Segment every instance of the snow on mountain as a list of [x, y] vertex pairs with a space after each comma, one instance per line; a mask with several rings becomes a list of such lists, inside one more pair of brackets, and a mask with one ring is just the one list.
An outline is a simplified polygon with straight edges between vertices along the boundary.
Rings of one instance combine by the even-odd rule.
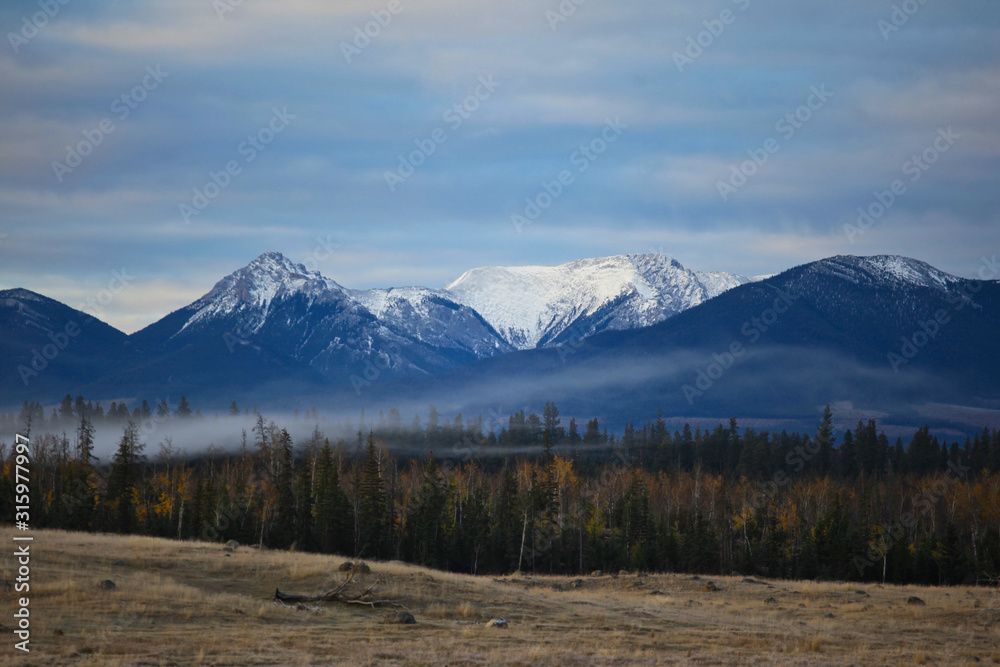
[[892, 255], [862, 256], [837, 256], [822, 260], [816, 264], [823, 269], [851, 279], [855, 282], [864, 282], [868, 284], [881, 283], [888, 285], [908, 285], [947, 290], [962, 279], [946, 273], [924, 262], [910, 258]]
[[580, 260], [557, 266], [486, 267], [469, 270], [443, 289], [455, 300], [476, 310], [512, 346], [522, 349], [558, 344], [569, 339], [584, 337], [605, 329], [627, 329], [651, 325], [705, 301], [750, 279], [725, 272], [706, 273], [690, 270], [668, 256], [650, 253], [622, 255]]
[[447, 292], [421, 287], [393, 288], [349, 291], [353, 298], [363, 305], [385, 326], [397, 332], [428, 344], [440, 347], [459, 347], [472, 352], [479, 358], [513, 350], [474, 309], [457, 303]]
[[219, 281], [208, 294], [135, 335], [139, 343], [177, 347], [198, 340], [225, 340], [228, 346], [249, 345], [303, 362], [322, 373], [344, 375], [344, 368], [357, 377], [375, 363], [379, 374], [398, 375], [439, 372], [477, 359], [513, 350], [472, 308], [457, 303], [444, 292], [420, 287], [373, 290], [351, 290], [274, 252], [268, 252]]
[[245, 316], [241, 330], [249, 334], [257, 331], [266, 321], [271, 305], [275, 298], [298, 294], [303, 295], [310, 302], [335, 294], [342, 297], [348, 292], [337, 283], [290, 261], [279, 252], [266, 252], [247, 265], [220, 280], [211, 291], [189, 306], [196, 311], [174, 335], [178, 335], [190, 327], [197, 327], [199, 323], [222, 317], [226, 317], [243, 312]]

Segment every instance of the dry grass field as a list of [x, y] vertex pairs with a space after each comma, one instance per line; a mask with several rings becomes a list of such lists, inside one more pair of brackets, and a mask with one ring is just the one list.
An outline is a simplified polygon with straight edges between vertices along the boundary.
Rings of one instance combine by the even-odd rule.
[[[284, 592], [315, 594], [345, 576], [336, 570], [343, 558], [240, 547], [230, 554], [217, 544], [35, 530], [31, 566], [31, 654], [13, 650], [14, 591], [0, 582], [0, 622], [4, 627], [0, 663], [52, 665], [479, 665], [842, 664], [1000, 664], [1000, 595], [995, 589], [902, 587], [682, 575], [546, 576], [474, 577], [433, 571], [397, 562], [371, 562], [372, 573], [358, 576], [362, 590], [375, 583], [381, 597], [400, 598], [418, 622], [412, 625], [384, 624], [388, 610], [324, 603], [279, 606], [270, 601], [276, 586]], [[3, 577], [10, 582], [16, 568], [11, 529], [3, 529]], [[486, 626], [494, 616], [509, 620], [507, 629]], [[911, 595], [924, 599], [925, 605], [906, 604]], [[115, 589], [101, 588], [102, 580], [113, 580]]]

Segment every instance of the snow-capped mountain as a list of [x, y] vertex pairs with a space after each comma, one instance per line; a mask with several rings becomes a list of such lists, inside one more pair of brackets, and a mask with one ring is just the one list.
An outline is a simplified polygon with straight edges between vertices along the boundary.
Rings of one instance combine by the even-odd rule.
[[136, 345], [174, 349], [207, 337], [225, 342], [230, 351], [236, 346], [252, 346], [305, 363], [322, 374], [344, 376], [393, 376], [437, 372], [493, 354], [512, 350], [472, 309], [454, 302], [442, 293], [422, 288], [353, 291], [276, 253], [268, 252], [218, 282], [205, 296], [132, 336]]
[[666, 255], [652, 253], [623, 255], [580, 260], [556, 266], [485, 267], [470, 270], [444, 288], [453, 299], [476, 310], [511, 345], [520, 349], [549, 346], [587, 337], [603, 330], [633, 329], [654, 324], [749, 281], [746, 277], [724, 272], [707, 273], [691, 270]]
[[[552, 267], [490, 267], [472, 270], [441, 291], [422, 287], [352, 290], [273, 253], [266, 253], [221, 280], [200, 299], [129, 336], [75, 309], [24, 289], [0, 291], [0, 356], [11, 361], [0, 389], [0, 406], [19, 406], [24, 399], [56, 402], [68, 393], [105, 398], [145, 398], [175, 402], [182, 393], [204, 406], [225, 407], [231, 403], [300, 407], [306, 403], [439, 402], [479, 411], [485, 405], [520, 405], [556, 401], [569, 412], [627, 417], [662, 409], [678, 414], [797, 414], [838, 399], [889, 410], [930, 401], [982, 406], [998, 400], [995, 379], [1000, 363], [994, 340], [1000, 321], [1000, 281], [958, 278], [917, 260], [893, 256], [838, 256], [802, 265], [759, 281], [728, 274], [695, 272], [662, 255], [629, 255], [585, 260]], [[709, 392], [702, 375], [737, 341], [745, 351]], [[608, 405], [604, 386], [629, 399]], [[552, 347], [569, 342], [574, 354]], [[600, 339], [578, 341], [601, 331]], [[688, 384], [704, 395], [681, 390]]]
[[723, 421], [725, 415], [806, 419], [811, 425], [824, 405], [840, 403], [924, 423], [923, 410], [930, 405], [995, 408], [1000, 398], [996, 379], [1000, 364], [995, 332], [1000, 328], [1000, 281], [957, 278], [916, 260], [894, 256], [859, 257], [838, 256], [795, 267], [764, 280], [741, 285], [649, 327], [608, 332], [580, 342], [569, 355], [561, 348], [532, 349], [481, 361], [442, 376], [428, 378], [389, 397], [394, 401], [415, 393], [453, 401], [456, 410], [465, 413], [483, 405], [540, 405], [552, 400], [567, 414], [600, 414], [621, 425], [639, 414], [695, 415]]
[[845, 279], [857, 284], [873, 286], [909, 286], [924, 287], [947, 290], [963, 280], [939, 270], [927, 263], [914, 259], [895, 255], [859, 256], [845, 256], [841, 255], [818, 261], [812, 265], [815, 271], [828, 273]]

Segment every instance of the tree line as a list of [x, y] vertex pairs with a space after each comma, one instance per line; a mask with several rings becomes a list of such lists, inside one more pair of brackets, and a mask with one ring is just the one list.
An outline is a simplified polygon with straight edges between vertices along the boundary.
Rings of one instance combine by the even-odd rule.
[[[70, 433], [32, 437], [32, 524], [39, 526], [245, 543], [370, 558], [400, 559], [440, 568], [477, 573], [535, 572], [570, 573], [625, 570], [755, 574], [777, 577], [954, 584], [995, 580], [1000, 572], [1000, 434], [986, 430], [962, 443], [941, 441], [924, 426], [907, 445], [889, 440], [872, 419], [834, 438], [832, 413], [827, 409], [814, 434], [740, 430], [735, 419], [711, 430], [669, 430], [661, 416], [638, 428], [628, 424], [619, 438], [592, 419], [579, 434], [573, 419], [564, 430], [555, 404], [547, 403], [541, 416], [516, 413], [486, 431], [480, 418], [443, 420], [431, 406], [424, 424], [417, 418], [406, 427], [389, 412], [333, 444], [317, 425], [310, 436], [295, 442], [287, 429], [257, 413], [251, 433], [243, 432], [238, 451], [210, 450], [195, 459], [179, 457], [168, 438], [156, 456], [147, 455], [143, 435], [131, 414], [124, 420], [114, 456], [104, 464], [93, 457], [94, 422], [84, 407]], [[13, 519], [12, 450], [7, 444], [0, 449], [5, 471], [0, 487], [0, 518]], [[438, 452], [408, 458], [392, 453], [399, 444]], [[538, 445], [537, 451], [504, 455], [505, 446]]]

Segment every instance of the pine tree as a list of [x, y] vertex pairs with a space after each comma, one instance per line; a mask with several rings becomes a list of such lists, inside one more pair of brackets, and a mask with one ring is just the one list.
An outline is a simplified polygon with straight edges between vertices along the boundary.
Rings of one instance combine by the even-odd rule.
[[849, 428], [843, 435], [842, 443], [839, 450], [838, 461], [838, 466], [841, 477], [848, 479], [853, 479], [857, 474], [857, 458], [854, 437]]
[[282, 429], [276, 443], [277, 464], [276, 489], [275, 520], [276, 525], [274, 531], [276, 547], [288, 547], [294, 539], [296, 514], [295, 509], [295, 496], [293, 491], [294, 461], [292, 439], [286, 428]]
[[824, 409], [821, 424], [817, 427], [816, 444], [817, 450], [815, 470], [820, 475], [828, 474], [831, 468], [833, 436], [834, 430], [832, 421], [834, 416], [828, 403]]
[[176, 417], [185, 418], [190, 417], [192, 413], [191, 409], [187, 401], [186, 396], [182, 395], [179, 403], [175, 413]]
[[108, 505], [112, 513], [113, 528], [118, 532], [125, 534], [134, 532], [137, 527], [136, 511], [137, 489], [141, 472], [141, 453], [144, 447], [139, 441], [137, 425], [129, 421], [125, 426], [118, 448], [113, 458], [107, 486], [107, 495]]
[[444, 563], [444, 556], [442, 552], [444, 511], [447, 497], [439, 468], [432, 453], [425, 468], [423, 481], [407, 520], [407, 525], [410, 536], [412, 558], [418, 563], [432, 567], [441, 567]]
[[65, 424], [70, 424], [74, 417], [73, 410], [73, 402], [70, 394], [66, 394], [61, 403], [59, 409], [59, 419]]
[[365, 551], [373, 558], [384, 556], [389, 517], [386, 493], [381, 474], [380, 460], [381, 456], [371, 431], [368, 438], [358, 494], [359, 543], [357, 547], [358, 552]]
[[85, 413], [80, 416], [80, 421], [77, 430], [77, 460], [84, 464], [88, 464], [93, 457], [94, 434], [95, 430], [92, 424]]
[[299, 550], [313, 551], [315, 547], [314, 542], [313, 505], [312, 487], [313, 479], [311, 466], [305, 465], [300, 470], [295, 482], [295, 542]]
[[565, 434], [564, 430], [560, 425], [561, 421], [559, 418], [559, 410], [553, 402], [545, 402], [543, 410], [543, 425], [544, 431], [548, 438], [554, 442], [559, 442], [564, 438]]
[[313, 509], [315, 533], [320, 551], [327, 553], [345, 553], [353, 547], [353, 542], [350, 525], [350, 503], [340, 483], [338, 467], [333, 458], [329, 441], [326, 441], [317, 458], [314, 487], [315, 495]]

